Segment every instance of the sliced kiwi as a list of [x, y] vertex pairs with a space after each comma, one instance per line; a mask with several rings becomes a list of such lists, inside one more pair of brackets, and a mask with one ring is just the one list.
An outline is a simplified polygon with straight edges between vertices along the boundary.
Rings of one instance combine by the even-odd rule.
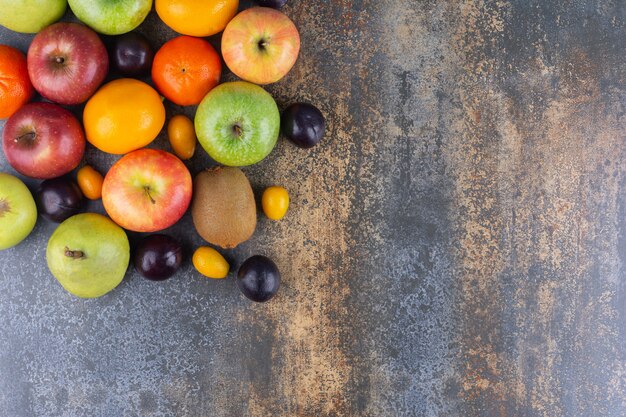
[[194, 179], [193, 187], [192, 216], [195, 227], [200, 236], [208, 242], [223, 248], [233, 248], [247, 240], [253, 235], [257, 221], [255, 200], [251, 186], [246, 176], [239, 168], [231, 167], [219, 167], [200, 172]]

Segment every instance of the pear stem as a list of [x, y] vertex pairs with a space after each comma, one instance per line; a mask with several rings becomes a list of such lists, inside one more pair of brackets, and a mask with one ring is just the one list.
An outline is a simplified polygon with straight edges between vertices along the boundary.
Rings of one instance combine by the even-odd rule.
[[67, 246], [64, 248], [65, 252], [64, 253], [66, 257], [71, 257], [69, 258], [77, 259], [84, 258], [85, 256], [84, 252], [77, 250], [70, 250]]

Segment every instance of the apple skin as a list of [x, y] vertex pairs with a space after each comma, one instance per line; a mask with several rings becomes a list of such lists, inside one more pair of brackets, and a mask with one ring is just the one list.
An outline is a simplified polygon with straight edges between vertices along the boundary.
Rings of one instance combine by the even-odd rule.
[[23, 175], [34, 178], [43, 179], [55, 178], [65, 174], [77, 167], [83, 157], [86, 141], [81, 125], [74, 115], [67, 110], [53, 103], [36, 102], [24, 105], [8, 119], [4, 127], [2, 138], [3, 149], [8, 162], [17, 171]]
[[231, 20], [225, 29], [222, 36], [221, 49], [224, 60], [229, 69], [241, 79], [261, 85], [277, 82], [287, 74], [296, 62], [300, 48], [300, 38], [298, 30], [292, 21], [283, 13], [275, 9], [264, 7], [253, 7], [240, 13]]
[[280, 114], [277, 106], [271, 95], [258, 85], [243, 81], [223, 83], [217, 86], [207, 94], [197, 109], [194, 122], [198, 141], [212, 159], [221, 164], [229, 166], [247, 166], [258, 162], [265, 158], [273, 149], [278, 139], [280, 128]]
[[127, 235], [122, 228], [106, 217], [95, 213], [83, 213], [71, 217], [64, 221], [53, 233], [48, 242], [46, 253], [47, 264], [52, 274], [69, 293], [82, 298], [92, 298], [99, 297], [111, 291], [121, 282], [128, 268], [130, 257], [130, 247]]
[[24, 183], [18, 178], [12, 175], [5, 173], [0, 173], [0, 231], [0, 250], [8, 249], [18, 244], [30, 234], [36, 224], [37, 216], [37, 209], [32, 195]]
[[67, 7], [67, 0], [0, 0], [0, 24], [13, 31], [24, 33], [36, 33], [45, 27], [60, 19], [63, 15]]
[[108, 35], [117, 35], [129, 32], [139, 26], [145, 19], [152, 7], [153, 0], [69, 0], [69, 6], [78, 19], [89, 26], [97, 32]]
[[105, 176], [102, 192], [102, 199], [105, 210], [116, 223], [125, 229], [138, 232], [153, 232], [162, 230], [173, 225], [183, 216], [190, 204], [192, 193], [192, 179], [188, 170], [181, 160], [169, 153], [164, 151], [144, 148], [129, 153], [116, 162]]
[[28, 73], [34, 87], [41, 95], [49, 100], [66, 105], [73, 105], [83, 103], [93, 94], [104, 80], [108, 71], [109, 63], [107, 50], [97, 34], [86, 26], [74, 23], [56, 23], [46, 28], [37, 34], [30, 45], [27, 56]]

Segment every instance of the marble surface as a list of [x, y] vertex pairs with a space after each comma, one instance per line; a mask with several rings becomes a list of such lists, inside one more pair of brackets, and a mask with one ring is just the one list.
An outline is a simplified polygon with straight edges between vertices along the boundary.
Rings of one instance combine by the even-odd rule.
[[[618, 1], [419, 0], [291, 0], [284, 10], [300, 28], [303, 48], [295, 68], [284, 80], [268, 87], [281, 108], [295, 101], [312, 101], [328, 118], [325, 141], [313, 150], [300, 150], [283, 139], [266, 161], [245, 169], [258, 196], [265, 186], [281, 184], [291, 192], [292, 206], [285, 220], [275, 223], [261, 216], [254, 238], [226, 254], [234, 269], [251, 254], [272, 256], [281, 270], [284, 282], [276, 298], [266, 304], [252, 304], [240, 294], [233, 279], [211, 280], [201, 277], [191, 266], [190, 253], [203, 242], [194, 230], [189, 214], [167, 232], [183, 240], [187, 254], [182, 271], [164, 283], [147, 282], [130, 268], [121, 286], [98, 300], [80, 300], [66, 293], [50, 274], [45, 263], [45, 244], [56, 226], [40, 218], [32, 234], [21, 245], [0, 253], [0, 416], [102, 416], [626, 416], [625, 264], [626, 260], [626, 2]], [[174, 36], [153, 11], [139, 29], [158, 47]], [[104, 172], [118, 159], [88, 148], [84, 160]], [[26, 51], [32, 36], [14, 34], [0, 27], [0, 42]], [[187, 165], [193, 174], [214, 164], [201, 149]], [[166, 104], [168, 117], [181, 112], [193, 117], [195, 109]], [[170, 149], [163, 132], [151, 146]], [[0, 171], [15, 173], [0, 154]], [[100, 201], [86, 209], [103, 213]], [[141, 236], [130, 232], [131, 245]], [[33, 191], [38, 182], [26, 181]], [[219, 36], [209, 39], [218, 47]]]

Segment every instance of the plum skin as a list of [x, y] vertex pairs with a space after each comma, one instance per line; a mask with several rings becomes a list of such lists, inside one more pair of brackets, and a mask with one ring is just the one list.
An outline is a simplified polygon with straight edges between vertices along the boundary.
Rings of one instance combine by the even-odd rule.
[[324, 134], [325, 128], [325, 120], [323, 115], [317, 107], [307, 103], [295, 103], [284, 109], [281, 119], [281, 131], [287, 138], [297, 146], [303, 148], [310, 148], [318, 144], [321, 140]]
[[282, 8], [287, 2], [289, 0], [257, 0], [257, 4], [258, 4], [263, 7], [269, 7], [273, 8], [278, 9]]
[[177, 239], [164, 234], [154, 234], [144, 238], [136, 247], [134, 257], [134, 265], [137, 272], [143, 277], [149, 280], [156, 281], [160, 281], [168, 279], [176, 273], [182, 264], [183, 252], [181, 244]]
[[240, 267], [237, 274], [237, 283], [239, 288], [243, 295], [255, 302], [265, 302], [270, 300], [278, 291], [280, 284], [280, 273], [275, 263], [270, 259], [261, 255], [256, 255], [247, 259]]
[[154, 51], [149, 42], [144, 36], [136, 32], [129, 32], [115, 38], [111, 50], [111, 62], [114, 69], [124, 75], [136, 76], [139, 75], [149, 75], [154, 57]]
[[72, 216], [78, 214], [82, 209], [84, 202], [83, 194], [77, 184], [69, 178], [64, 176], [43, 181], [36, 192], [35, 197], [39, 213], [45, 218], [56, 223], [60, 223]]

